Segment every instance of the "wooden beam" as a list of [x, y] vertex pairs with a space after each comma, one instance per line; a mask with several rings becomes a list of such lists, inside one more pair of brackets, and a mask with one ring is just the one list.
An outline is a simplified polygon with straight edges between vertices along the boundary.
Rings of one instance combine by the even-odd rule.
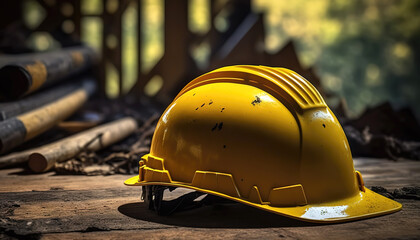
[[132, 133], [137, 129], [137, 123], [133, 118], [128, 117], [106, 124], [102, 125], [58, 141], [33, 150], [29, 157], [29, 161], [28, 163], [31, 170], [35, 172], [43, 172], [52, 168], [56, 162], [59, 162], [67, 160], [75, 156], [84, 150], [95, 151], [99, 150], [123, 139]]

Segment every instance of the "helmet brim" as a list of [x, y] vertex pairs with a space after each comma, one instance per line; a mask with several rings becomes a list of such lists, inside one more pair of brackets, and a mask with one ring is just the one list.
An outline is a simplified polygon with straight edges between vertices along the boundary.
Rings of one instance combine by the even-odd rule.
[[360, 191], [357, 195], [337, 201], [317, 204], [308, 204], [303, 206], [289, 207], [275, 207], [263, 204], [259, 204], [242, 199], [206, 189], [203, 189], [180, 182], [139, 182], [139, 176], [135, 176], [128, 179], [123, 183], [128, 186], [139, 186], [156, 185], [178, 187], [182, 187], [218, 196], [241, 203], [270, 212], [302, 221], [317, 223], [336, 223], [350, 221], [378, 216], [392, 213], [398, 211], [402, 208], [401, 204], [365, 188], [365, 192]]

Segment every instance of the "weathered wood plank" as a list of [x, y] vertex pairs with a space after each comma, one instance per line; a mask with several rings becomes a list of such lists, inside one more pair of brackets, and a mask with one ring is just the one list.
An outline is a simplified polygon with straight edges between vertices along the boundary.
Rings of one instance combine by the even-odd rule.
[[362, 158], [364, 159], [359, 158], [354, 160], [355, 169], [361, 172], [366, 185], [369, 187], [372, 186], [380, 186], [394, 190], [393, 189], [410, 186], [420, 186], [420, 161], [400, 161], [396, 162], [391, 160], [378, 159]]
[[124, 188], [123, 182], [127, 176], [120, 175], [102, 176], [83, 176], [75, 175], [71, 176], [63, 175], [57, 175], [53, 172], [49, 172], [42, 174], [30, 174], [30, 172], [22, 169], [12, 168], [14, 169], [4, 169], [0, 171], [0, 193], [9, 193], [14, 192], [48, 191], [51, 189], [76, 190], [108, 189], [111, 188]]
[[[403, 210], [394, 214], [349, 223], [329, 225], [315, 225], [289, 219], [240, 204], [214, 205], [174, 214], [170, 216], [160, 216], [149, 210], [146, 204], [140, 202], [141, 188], [123, 186], [123, 182], [128, 176], [119, 175], [107, 176], [57, 176], [52, 173], [33, 175], [24, 175], [17, 169], [0, 170], [0, 221], [0, 237], [41, 237], [45, 239], [69, 239], [138, 238], [145, 239], [180, 238], [212, 238], [216, 239], [227, 238], [266, 239], [278, 238], [301, 239], [361, 239], [390, 238], [403, 239], [420, 237], [420, 201], [402, 199], [398, 199], [403, 205]], [[409, 161], [395, 162], [378, 159], [355, 159], [355, 167], [362, 172], [366, 186], [383, 186], [390, 190], [404, 186], [420, 186], [420, 162]], [[188, 191], [178, 189], [167, 196], [172, 199]]]

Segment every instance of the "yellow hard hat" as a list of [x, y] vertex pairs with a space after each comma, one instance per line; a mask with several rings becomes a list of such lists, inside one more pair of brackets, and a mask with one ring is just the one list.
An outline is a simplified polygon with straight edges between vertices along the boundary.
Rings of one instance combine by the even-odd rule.
[[159, 119], [152, 141], [150, 153], [142, 157], [140, 162], [139, 175], [125, 181], [125, 185], [136, 186], [156, 185], [188, 188], [229, 199], [284, 216], [311, 222], [341, 222], [387, 214], [400, 210], [403, 205], [366, 189], [361, 174], [354, 169], [351, 153], [348, 142], [340, 124], [317, 90], [303, 77], [288, 69], [259, 66], [231, 66], [218, 69], [198, 77], [185, 86]]

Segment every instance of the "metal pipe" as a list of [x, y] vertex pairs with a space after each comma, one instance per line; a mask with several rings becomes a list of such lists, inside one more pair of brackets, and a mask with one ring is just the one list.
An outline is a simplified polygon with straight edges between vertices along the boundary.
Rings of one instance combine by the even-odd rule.
[[87, 69], [93, 65], [97, 58], [95, 51], [89, 47], [84, 46], [80, 47], [73, 47], [50, 52], [14, 55], [0, 56], [0, 98], [7, 99], [16, 99], [49, 85], [75, 75]]
[[58, 122], [63, 120], [70, 116], [86, 102], [88, 98], [94, 91], [96, 86], [93, 80], [90, 84], [85, 84], [73, 92], [49, 104], [18, 116], [0, 122], [0, 153], [4, 153], [10, 150], [28, 140], [44, 132], [57, 124]]
[[91, 85], [93, 80], [85, 79], [85, 80], [74, 82], [72, 82], [62, 85], [31, 95], [20, 100], [13, 101], [0, 103], [0, 121], [2, 121], [19, 115], [52, 102], [72, 92], [86, 84]]

